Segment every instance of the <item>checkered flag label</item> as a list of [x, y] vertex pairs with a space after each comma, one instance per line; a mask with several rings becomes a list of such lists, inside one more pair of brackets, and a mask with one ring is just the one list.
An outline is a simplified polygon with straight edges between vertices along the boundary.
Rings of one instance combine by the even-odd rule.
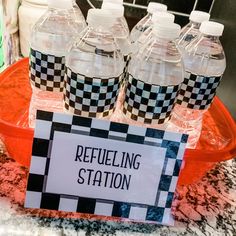
[[134, 120], [149, 124], [154, 123], [162, 124], [170, 119], [171, 112], [175, 103], [175, 100], [178, 94], [179, 89], [181, 85], [167, 86], [160, 86], [156, 85], [148, 84], [136, 79], [131, 75], [129, 74], [128, 84], [127, 87], [126, 96], [123, 108], [123, 113], [130, 118]]
[[53, 55], [44, 54], [31, 48], [30, 53], [30, 79], [32, 84], [36, 87], [42, 90], [47, 91], [58, 92], [62, 92], [63, 90], [64, 81], [65, 67], [65, 57], [57, 57]]
[[87, 77], [78, 73], [74, 73], [70, 68], [66, 67], [64, 90], [64, 102], [65, 108], [74, 114], [83, 116], [88, 117], [101, 117], [101, 113], [103, 117], [110, 115], [114, 110], [119, 92], [122, 76], [109, 78], [107, 79], [95, 78]]
[[217, 77], [208, 77], [196, 75], [189, 72], [186, 72], [184, 81], [181, 87], [179, 94], [177, 98], [177, 103], [188, 108], [192, 109], [203, 110], [209, 108], [215, 96], [217, 87], [219, 86], [222, 77], [221, 76]]
[[128, 66], [131, 58], [130, 55], [126, 55], [128, 56], [124, 56], [125, 66], [123, 72], [122, 83], [121, 81], [122, 86], [126, 86], [127, 85], [128, 75], [129, 77], [128, 70]]

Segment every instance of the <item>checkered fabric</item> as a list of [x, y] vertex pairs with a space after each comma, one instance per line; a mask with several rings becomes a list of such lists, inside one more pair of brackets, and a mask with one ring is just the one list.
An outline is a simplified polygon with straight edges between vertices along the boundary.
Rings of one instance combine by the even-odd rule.
[[58, 92], [62, 92], [63, 90], [64, 81], [65, 67], [65, 57], [57, 57], [53, 55], [44, 54], [31, 48], [30, 53], [30, 79], [32, 84], [36, 87], [42, 90], [47, 91]]
[[[173, 224], [173, 220], [171, 214], [171, 207], [182, 163], [183, 155], [187, 141], [187, 135], [179, 133], [170, 133], [166, 131], [142, 127], [131, 126], [126, 124], [111, 122], [106, 120], [94, 119], [78, 116], [72, 116], [42, 111], [38, 111], [32, 152], [32, 156], [27, 188], [25, 203], [25, 207], [30, 208], [40, 208], [65, 211], [86, 213], [126, 218], [136, 220], [156, 222], [166, 224]], [[157, 171], [161, 173], [159, 184], [156, 196], [156, 201], [154, 206], [127, 202], [119, 202], [107, 200], [92, 198], [88, 198], [77, 196], [70, 196], [51, 193], [46, 192], [47, 178], [49, 170], [52, 147], [55, 131], [82, 135], [98, 137], [126, 142], [136, 143], [142, 145], [156, 146], [166, 149], [164, 164]]]
[[71, 112], [71, 113], [88, 117], [101, 117], [101, 113], [103, 117], [110, 115], [113, 112], [119, 92], [122, 75], [119, 77], [115, 77], [107, 79], [93, 78], [87, 77], [83, 75], [73, 72], [70, 68], [66, 67], [64, 91], [64, 100], [65, 108]]
[[123, 113], [130, 118], [134, 120], [149, 124], [154, 123], [162, 124], [170, 119], [171, 112], [175, 103], [175, 100], [178, 94], [179, 89], [181, 85], [169, 86], [161, 86], [148, 84], [136, 79], [131, 75], [129, 74], [128, 84], [127, 87], [126, 96], [123, 109]]
[[180, 90], [179, 94], [177, 98], [177, 103], [188, 108], [194, 109], [201, 110], [207, 109], [211, 104], [215, 96], [217, 87], [219, 86], [221, 79], [221, 77], [209, 77], [199, 76], [188, 72], [185, 73], [185, 78]]

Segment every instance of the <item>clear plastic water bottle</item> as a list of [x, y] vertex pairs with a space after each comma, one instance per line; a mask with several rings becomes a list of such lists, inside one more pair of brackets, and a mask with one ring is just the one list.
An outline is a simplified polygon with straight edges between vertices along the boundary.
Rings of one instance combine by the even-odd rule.
[[124, 8], [122, 4], [118, 4], [107, 2], [103, 2], [102, 7], [102, 9], [109, 10], [113, 15], [116, 19], [116, 20], [112, 28], [112, 32], [114, 36], [116, 39], [117, 43], [123, 54], [123, 55], [127, 56], [128, 55], [130, 51], [130, 47], [129, 28], [126, 20], [124, 16]]
[[154, 125], [158, 128], [164, 128], [170, 117], [179, 90], [184, 77], [184, 69], [181, 55], [176, 45], [175, 40], [179, 37], [180, 29], [179, 25], [172, 23], [158, 23], [153, 26], [153, 31], [152, 36], [144, 46], [137, 53], [132, 55], [128, 70], [129, 74], [128, 83], [123, 106], [123, 112], [127, 118], [132, 120], [132, 123], [141, 125], [143, 124]]
[[190, 22], [181, 30], [180, 36], [178, 40], [178, 44], [181, 51], [188, 45], [200, 34], [199, 29], [202, 22], [207, 21], [210, 19], [210, 14], [206, 12], [200, 11], [195, 11], [197, 10], [193, 11], [192, 11], [189, 18]]
[[224, 51], [219, 38], [223, 32], [224, 26], [219, 23], [208, 21], [206, 21], [201, 24], [200, 29], [201, 34], [186, 47], [183, 55], [186, 73], [184, 81], [177, 99], [177, 103], [174, 109], [171, 120], [169, 124], [170, 129], [189, 134], [188, 145], [189, 148], [195, 148], [201, 133], [203, 115], [211, 105], [222, 76], [226, 67], [226, 61]]
[[131, 52], [132, 52], [132, 48], [131, 45], [129, 28], [126, 20], [124, 16], [124, 8], [122, 4], [121, 4], [112, 3], [104, 1], [102, 5], [102, 9], [105, 9], [110, 11], [116, 19], [116, 21], [113, 26], [112, 28], [112, 32], [116, 40], [116, 42], [124, 57], [125, 65], [123, 73], [123, 77], [122, 84], [124, 84], [126, 80], [127, 70]]
[[116, 19], [109, 11], [101, 9], [89, 9], [87, 19], [88, 26], [82, 33], [79, 38], [72, 47], [66, 59], [66, 73], [65, 78], [64, 101], [65, 110], [73, 114], [81, 115], [87, 117], [95, 117], [97, 118], [108, 117], [112, 114], [115, 107], [118, 94], [124, 66], [124, 61], [123, 56], [116, 43], [115, 38], [112, 32], [112, 28], [116, 21]]
[[32, 87], [32, 95], [29, 112], [29, 123], [30, 127], [34, 127], [36, 112], [37, 109], [55, 112], [63, 112], [63, 90], [65, 67], [65, 57], [74, 39], [83, 29], [85, 25], [85, 21], [81, 16], [80, 20], [74, 18], [79, 14], [71, 14], [79, 11], [73, 9], [74, 0], [48, 0], [48, 10], [37, 22], [32, 30], [30, 56], [30, 80]]
[[149, 27], [143, 32], [135, 43], [135, 46], [132, 48], [135, 50], [139, 50], [139, 48], [143, 46], [148, 40], [151, 36], [152, 35], [153, 25], [159, 23], [165, 22], [166, 23], [174, 23], [175, 16], [173, 14], [166, 12], [154, 12], [151, 19], [152, 25]]
[[154, 2], [149, 2], [147, 10], [148, 14], [143, 18], [135, 25], [131, 31], [130, 38], [132, 43], [136, 42], [136, 41], [145, 30], [149, 28], [152, 24], [152, 16], [154, 12], [163, 11], [167, 11], [167, 7], [166, 5]]

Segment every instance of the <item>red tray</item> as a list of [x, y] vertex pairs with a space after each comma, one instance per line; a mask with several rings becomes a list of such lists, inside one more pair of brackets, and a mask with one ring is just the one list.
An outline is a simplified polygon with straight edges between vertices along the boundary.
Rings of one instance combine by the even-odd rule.
[[[31, 151], [34, 130], [28, 127], [28, 111], [31, 94], [31, 89], [28, 76], [28, 59], [23, 59], [10, 67], [0, 74], [0, 136], [3, 140], [10, 155], [12, 157], [21, 164], [27, 167], [30, 165]], [[217, 96], [214, 101], [211, 107], [204, 116], [203, 128], [201, 136], [196, 149], [187, 149], [184, 157], [185, 163], [183, 168], [180, 173], [179, 184], [189, 184], [198, 180], [209, 170], [214, 167], [216, 163], [230, 159], [236, 156], [236, 125], [234, 120], [226, 108]]]

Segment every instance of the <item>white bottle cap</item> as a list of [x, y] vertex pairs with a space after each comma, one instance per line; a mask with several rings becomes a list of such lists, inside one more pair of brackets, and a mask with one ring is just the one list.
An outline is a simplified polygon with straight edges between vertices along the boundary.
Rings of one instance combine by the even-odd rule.
[[154, 14], [153, 12], [152, 19], [153, 24], [157, 23], [155, 22], [166, 23], [164, 22], [169, 23], [174, 23], [175, 17], [173, 14], [166, 12], [155, 12]]
[[103, 0], [103, 3], [112, 3], [116, 4], [123, 5], [123, 0]]
[[73, 8], [73, 5], [72, 0], [48, 0], [48, 6], [49, 8], [62, 9], [69, 9]]
[[157, 11], [167, 11], [167, 6], [163, 4], [154, 2], [150, 2], [148, 5], [147, 11], [152, 14]]
[[108, 2], [103, 2], [103, 3], [101, 8], [103, 9], [110, 10], [110, 11], [113, 15], [115, 17], [120, 18], [118, 17], [123, 17], [124, 15], [124, 6], [121, 5]]
[[200, 30], [201, 33], [212, 36], [222, 36], [224, 29], [224, 25], [216, 22], [210, 21], [203, 21], [201, 25], [199, 30]]
[[189, 18], [191, 22], [192, 21], [198, 23], [202, 23], [204, 21], [208, 21], [210, 18], [210, 14], [206, 12], [200, 11], [192, 11]]
[[181, 28], [178, 24], [172, 23], [155, 23], [153, 29], [153, 33], [157, 36], [161, 38], [170, 39], [168, 40], [173, 40], [179, 37], [181, 29]]
[[112, 27], [116, 20], [116, 19], [112, 14], [110, 11], [103, 9], [89, 9], [88, 11], [87, 18], [87, 22], [89, 26], [96, 28], [101, 26], [105, 28], [109, 28]]

